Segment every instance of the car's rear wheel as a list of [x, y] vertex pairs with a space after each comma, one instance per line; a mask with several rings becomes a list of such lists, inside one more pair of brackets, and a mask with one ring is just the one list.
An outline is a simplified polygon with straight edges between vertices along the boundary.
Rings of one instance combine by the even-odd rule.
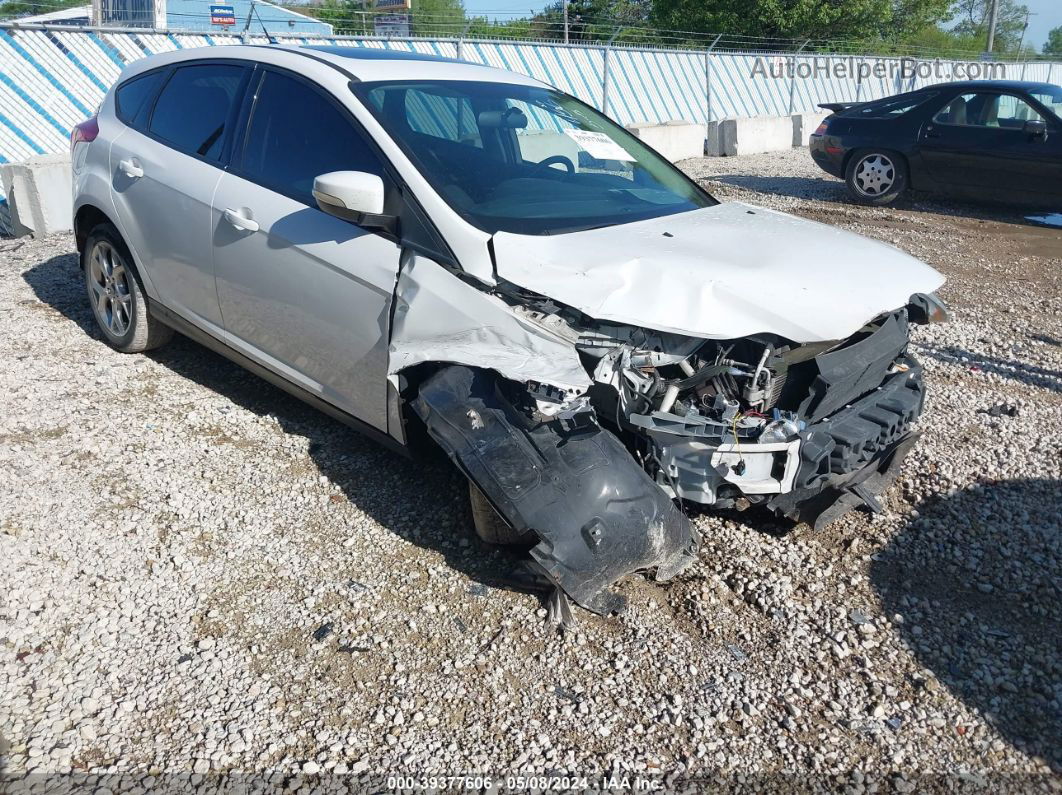
[[904, 193], [907, 187], [907, 172], [906, 163], [902, 156], [897, 153], [886, 150], [862, 150], [856, 152], [849, 160], [846, 170], [846, 185], [850, 194], [860, 203], [876, 205], [887, 205], [892, 203]]
[[135, 353], [158, 347], [171, 339], [173, 331], [150, 315], [144, 292], [127, 248], [113, 225], [106, 223], [94, 227], [86, 241], [82, 256], [82, 264], [88, 298], [98, 325], [109, 345], [122, 352]]

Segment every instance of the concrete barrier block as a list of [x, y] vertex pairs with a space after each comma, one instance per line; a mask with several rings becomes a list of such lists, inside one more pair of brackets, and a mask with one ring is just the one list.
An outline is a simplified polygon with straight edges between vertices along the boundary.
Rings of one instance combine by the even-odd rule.
[[12, 232], [15, 236], [33, 235], [37, 237], [72, 230], [72, 177], [69, 156], [65, 154], [38, 156], [25, 161], [0, 165], [0, 179], [10, 212]]
[[818, 111], [814, 112], [795, 114], [792, 116], [793, 126], [793, 140], [792, 145], [796, 147], [805, 147], [809, 145], [809, 137], [824, 119], [831, 114], [827, 111]]
[[636, 123], [627, 126], [627, 130], [672, 162], [690, 158], [703, 156], [705, 149], [705, 126], [681, 120], [675, 120], [662, 123]]
[[788, 116], [783, 117], [761, 117], [730, 119], [725, 119], [709, 123], [706, 134], [706, 153], [710, 156], [732, 156], [792, 149], [794, 136], [793, 127], [794, 121]]
[[[706, 127], [705, 155], [712, 157], [726, 156], [725, 143], [728, 133], [726, 132], [727, 122], [732, 120], [720, 120], [709, 122]], [[728, 134], [732, 137], [732, 131]]]
[[726, 141], [726, 154], [742, 155], [785, 150], [792, 148], [793, 132], [791, 118], [786, 117], [757, 117], [728, 120], [733, 126], [727, 126], [726, 130], [732, 130], [732, 141]]

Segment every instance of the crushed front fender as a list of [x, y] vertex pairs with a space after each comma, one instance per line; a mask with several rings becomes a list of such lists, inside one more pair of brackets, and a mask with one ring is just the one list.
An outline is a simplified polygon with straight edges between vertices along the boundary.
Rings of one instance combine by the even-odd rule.
[[618, 580], [637, 571], [655, 570], [657, 580], [668, 580], [695, 560], [699, 542], [691, 524], [639, 465], [615, 435], [595, 424], [566, 432], [559, 423], [538, 421], [516, 407], [503, 393], [497, 377], [487, 371], [451, 365], [437, 372], [422, 385], [412, 405], [432, 436], [458, 466], [483, 492], [501, 516], [519, 533], [534, 533], [539, 540], [530, 553], [552, 582], [582, 607], [604, 614], [619, 612], [624, 599], [610, 587]]

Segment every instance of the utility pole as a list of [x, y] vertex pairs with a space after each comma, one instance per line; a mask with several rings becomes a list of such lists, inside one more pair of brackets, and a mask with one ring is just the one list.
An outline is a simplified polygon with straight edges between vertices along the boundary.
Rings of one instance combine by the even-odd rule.
[[987, 38], [987, 42], [986, 53], [993, 53], [998, 11], [998, 0], [990, 0], [989, 19]]
[[1018, 45], [1018, 54], [1020, 55], [1022, 51], [1024, 36], [1027, 30], [1029, 22], [1029, 17], [1036, 14], [1027, 10], [1024, 24], [1022, 30]]
[[562, 0], [563, 16], [564, 42], [565, 44], [569, 44], [569, 29], [568, 6], [568, 0]]

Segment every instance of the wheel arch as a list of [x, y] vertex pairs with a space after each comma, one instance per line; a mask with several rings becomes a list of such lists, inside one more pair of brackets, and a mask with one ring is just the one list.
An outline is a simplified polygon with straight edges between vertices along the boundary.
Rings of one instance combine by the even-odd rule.
[[109, 223], [117, 227], [113, 219], [97, 206], [87, 202], [76, 209], [73, 220], [73, 228], [77, 250], [79, 254], [83, 253], [85, 243], [91, 230], [101, 223]]

